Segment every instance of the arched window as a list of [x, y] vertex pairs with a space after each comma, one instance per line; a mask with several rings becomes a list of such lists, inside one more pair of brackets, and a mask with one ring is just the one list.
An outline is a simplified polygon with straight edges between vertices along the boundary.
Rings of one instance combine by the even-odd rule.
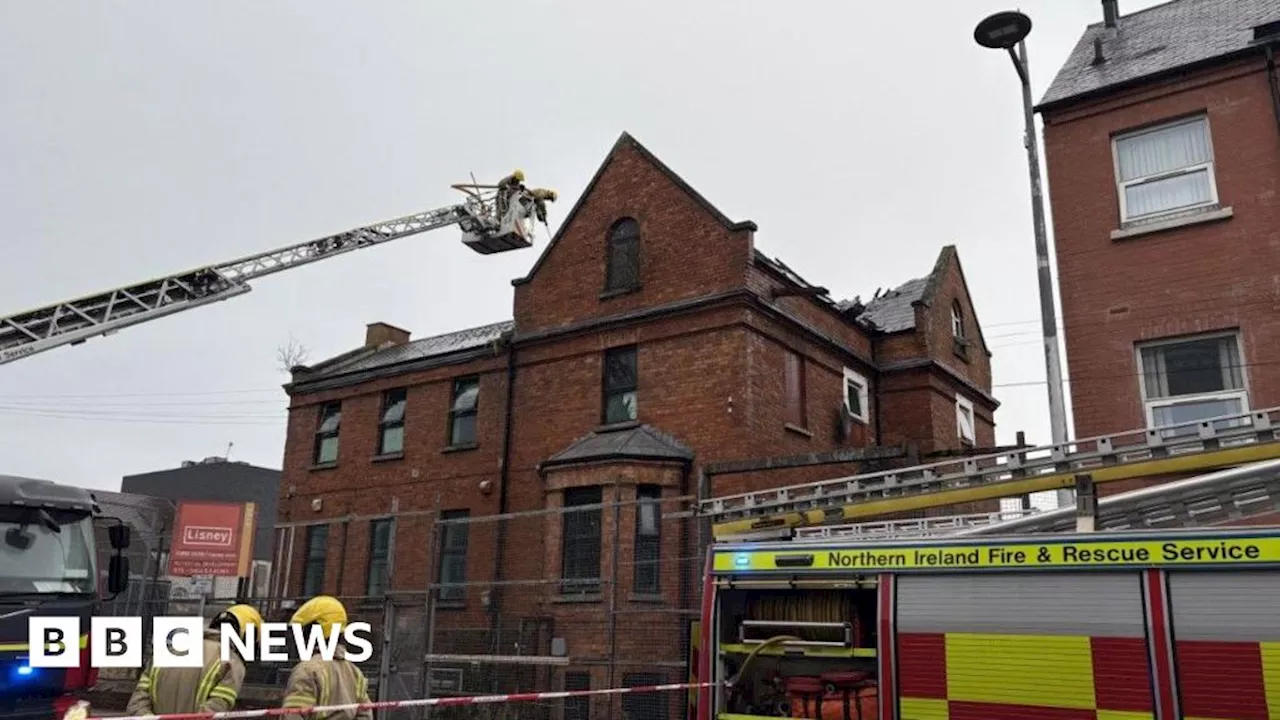
[[640, 231], [638, 222], [631, 218], [622, 218], [615, 223], [610, 230], [607, 243], [607, 259], [605, 292], [622, 291], [638, 288], [640, 284], [639, 262], [640, 258]]
[[963, 340], [965, 336], [963, 311], [958, 300], [952, 302], [951, 311], [951, 323], [953, 335], [956, 339]]

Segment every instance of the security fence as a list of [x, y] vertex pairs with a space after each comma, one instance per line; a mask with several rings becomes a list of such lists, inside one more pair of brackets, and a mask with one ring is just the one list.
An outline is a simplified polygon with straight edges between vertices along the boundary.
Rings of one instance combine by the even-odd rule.
[[[372, 624], [375, 655], [363, 664], [374, 699], [385, 700], [448, 696], [594, 689], [684, 682], [689, 678], [690, 641], [699, 606], [704, 541], [690, 510], [692, 498], [665, 496], [657, 486], [621, 485], [566, 490], [556, 495], [555, 508], [482, 517], [445, 509], [277, 525], [272, 598], [257, 601], [267, 619], [285, 619], [305, 597], [323, 592], [343, 598], [351, 620]], [[683, 717], [689, 698], [681, 692], [571, 698], [539, 703], [497, 704], [379, 712], [385, 718], [512, 718], [580, 720], [605, 717], [647, 720]]]

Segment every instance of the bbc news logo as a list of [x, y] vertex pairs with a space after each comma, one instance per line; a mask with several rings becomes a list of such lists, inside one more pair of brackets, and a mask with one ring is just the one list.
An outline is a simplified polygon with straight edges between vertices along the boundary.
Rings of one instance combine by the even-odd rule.
[[[150, 638], [144, 637], [142, 617], [92, 617], [89, 630], [90, 666], [97, 668], [143, 668], [143, 646], [149, 639], [153, 664], [157, 667], [204, 667], [203, 644], [208, 620], [198, 616], [156, 616], [153, 620]], [[308, 660], [318, 655], [325, 660], [332, 660], [341, 640], [349, 649], [344, 658], [357, 664], [372, 656], [372, 630], [368, 623], [352, 622], [326, 638], [321, 627], [282, 623], [266, 623], [259, 627], [251, 626], [243, 638], [230, 626], [219, 627], [220, 660], [227, 662], [236, 656], [248, 661], [286, 662], [291, 658], [287, 645], [292, 641], [294, 658]], [[38, 616], [29, 619], [29, 666], [33, 668], [68, 668], [80, 666], [79, 640], [82, 636], [81, 618], [73, 616]]]

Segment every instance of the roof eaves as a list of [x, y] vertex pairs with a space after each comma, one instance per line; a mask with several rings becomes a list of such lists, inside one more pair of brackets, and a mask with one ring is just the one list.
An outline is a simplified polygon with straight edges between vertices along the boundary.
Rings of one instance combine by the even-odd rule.
[[[378, 379], [397, 376], [430, 369], [469, 362], [494, 356], [494, 350], [489, 344], [439, 355], [434, 355], [347, 373], [327, 375], [299, 381], [285, 386], [285, 390], [291, 395], [309, 394], [352, 386]], [[504, 344], [509, 340], [505, 336], [497, 342]]]
[[1231, 62], [1264, 50], [1266, 43], [1259, 43], [1180, 65], [1168, 67], [1154, 72], [1048, 100], [1044, 100], [1033, 106], [1033, 111], [1041, 114], [1060, 110], [1069, 106], [1100, 99], [1146, 85]]
[[962, 376], [950, 367], [931, 358], [912, 358], [882, 365], [879, 369], [881, 373], [890, 373], [918, 369], [939, 370], [954, 381], [977, 394], [990, 405], [993, 411], [999, 407], [1001, 403], [989, 391], [985, 390], [970, 380]]
[[733, 222], [695, 190], [682, 178], [662, 162], [625, 130], [611, 149], [558, 228], [556, 232], [526, 275], [511, 281], [513, 287], [528, 283], [544, 263], [549, 254], [560, 239], [592, 192], [607, 168], [621, 149], [628, 146], [633, 148], [728, 229], [732, 231], [748, 230], [755, 231], [759, 229], [753, 221]]

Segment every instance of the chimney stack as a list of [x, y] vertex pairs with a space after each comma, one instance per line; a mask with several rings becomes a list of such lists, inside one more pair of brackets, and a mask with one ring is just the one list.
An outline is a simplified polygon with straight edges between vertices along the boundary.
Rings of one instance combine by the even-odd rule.
[[367, 325], [365, 347], [370, 348], [377, 348], [387, 346], [396, 346], [408, 343], [410, 338], [410, 332], [383, 322], [376, 322]]
[[1110, 28], [1115, 28], [1119, 19], [1118, 0], [1102, 0], [1105, 27]]

